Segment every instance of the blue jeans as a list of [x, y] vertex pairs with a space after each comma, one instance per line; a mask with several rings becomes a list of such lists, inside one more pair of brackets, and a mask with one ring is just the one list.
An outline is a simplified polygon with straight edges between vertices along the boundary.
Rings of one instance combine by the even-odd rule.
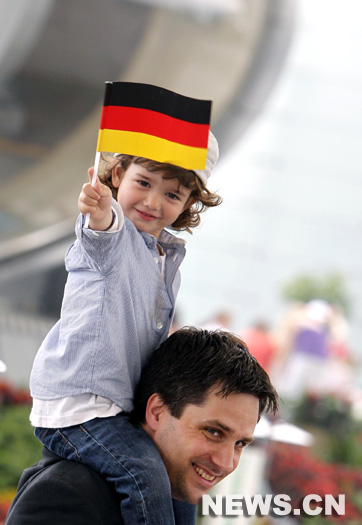
[[121, 515], [125, 525], [194, 525], [196, 518], [196, 507], [186, 502], [172, 500], [170, 482], [163, 461], [153, 441], [142, 428], [131, 423], [127, 414], [122, 413], [115, 416], [106, 418], [96, 418], [80, 425], [58, 429], [35, 428], [35, 434], [50, 451], [64, 458], [86, 464], [104, 476], [107, 481], [113, 483], [120, 500]]

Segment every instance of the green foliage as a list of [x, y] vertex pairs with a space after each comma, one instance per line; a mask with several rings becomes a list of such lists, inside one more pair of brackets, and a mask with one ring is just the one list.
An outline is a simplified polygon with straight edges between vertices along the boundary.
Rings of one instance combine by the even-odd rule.
[[324, 444], [323, 453], [322, 455], [324, 460], [330, 463], [339, 463], [356, 467], [362, 467], [362, 422], [354, 418], [351, 412], [351, 407], [349, 403], [335, 396], [330, 395], [318, 396], [305, 395], [300, 399], [299, 403], [294, 406], [293, 411], [292, 418], [295, 423], [304, 425], [318, 427], [325, 432], [328, 438]]
[[0, 490], [16, 487], [23, 470], [41, 459], [41, 444], [34, 436], [33, 429], [30, 424], [29, 417], [30, 407], [26, 405], [9, 405], [0, 407]]
[[314, 299], [321, 299], [326, 301], [332, 305], [339, 305], [347, 313], [350, 307], [350, 299], [346, 289], [345, 282], [343, 276], [338, 273], [330, 273], [322, 276], [308, 275], [301, 275], [293, 279], [282, 288], [282, 295], [286, 300], [299, 301], [304, 303]]
[[[345, 465], [349, 465], [362, 468], [362, 449], [361, 445], [362, 433], [362, 429], [357, 427], [339, 436], [331, 434], [329, 438], [329, 445], [326, 449], [324, 455], [327, 462], [334, 463], [341, 463]], [[362, 498], [361, 503], [362, 505]]]
[[293, 411], [292, 418], [296, 423], [307, 424], [321, 427], [329, 433], [334, 433], [338, 436], [344, 433], [348, 430], [351, 430], [354, 423], [351, 413], [351, 408], [349, 403], [336, 396], [326, 394], [318, 396], [305, 393], [293, 407]]

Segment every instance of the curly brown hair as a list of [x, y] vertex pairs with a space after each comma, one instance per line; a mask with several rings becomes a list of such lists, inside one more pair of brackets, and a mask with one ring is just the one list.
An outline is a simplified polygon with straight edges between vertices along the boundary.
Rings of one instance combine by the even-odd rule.
[[216, 207], [222, 203], [222, 198], [218, 195], [209, 191], [203, 184], [194, 171], [185, 169], [171, 164], [157, 162], [146, 158], [127, 155], [123, 154], [115, 157], [111, 157], [102, 155], [103, 162], [98, 174], [100, 181], [111, 189], [113, 198], [117, 199], [118, 187], [113, 187], [112, 180], [112, 170], [119, 165], [124, 173], [132, 163], [140, 165], [151, 172], [162, 172], [163, 179], [171, 179], [176, 178], [182, 186], [191, 189], [190, 198], [195, 201], [191, 206], [183, 211], [170, 227], [172, 229], [176, 231], [185, 231], [192, 233], [191, 228], [197, 227], [201, 221], [200, 214], [210, 207]]

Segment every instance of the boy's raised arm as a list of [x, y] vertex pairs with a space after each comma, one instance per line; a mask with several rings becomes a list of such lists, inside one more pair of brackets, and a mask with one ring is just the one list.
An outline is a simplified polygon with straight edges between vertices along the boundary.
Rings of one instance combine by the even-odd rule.
[[84, 185], [78, 199], [78, 206], [81, 213], [85, 216], [90, 213], [89, 228], [93, 230], [102, 231], [106, 230], [111, 226], [112, 220], [112, 211], [111, 207], [112, 203], [112, 194], [110, 188], [104, 185], [97, 179], [94, 186], [91, 184], [94, 168], [90, 168], [88, 171], [90, 181]]

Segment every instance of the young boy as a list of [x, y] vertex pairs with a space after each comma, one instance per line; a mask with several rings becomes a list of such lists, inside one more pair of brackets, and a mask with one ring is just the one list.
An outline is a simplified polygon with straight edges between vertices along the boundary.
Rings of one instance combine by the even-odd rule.
[[[140, 429], [132, 426], [127, 415], [133, 409], [133, 396], [145, 359], [167, 337], [174, 313], [176, 296], [180, 285], [179, 266], [185, 255], [184, 242], [163, 229], [189, 230], [200, 223], [200, 212], [221, 203], [220, 197], [206, 189], [206, 184], [218, 157], [218, 145], [210, 132], [205, 170], [189, 171], [170, 164], [163, 164], [143, 158], [117, 154], [108, 162], [95, 185], [85, 184], [79, 198], [80, 215], [76, 227], [77, 240], [66, 253], [67, 280], [60, 319], [44, 340], [35, 359], [30, 381], [33, 406], [30, 418], [37, 436], [48, 449], [65, 458], [86, 463], [114, 483], [120, 502], [122, 519], [125, 524], [158, 524], [189, 523], [186, 503], [174, 520], [169, 480], [162, 460], [149, 437]], [[85, 217], [89, 213], [89, 227], [85, 227]]]

